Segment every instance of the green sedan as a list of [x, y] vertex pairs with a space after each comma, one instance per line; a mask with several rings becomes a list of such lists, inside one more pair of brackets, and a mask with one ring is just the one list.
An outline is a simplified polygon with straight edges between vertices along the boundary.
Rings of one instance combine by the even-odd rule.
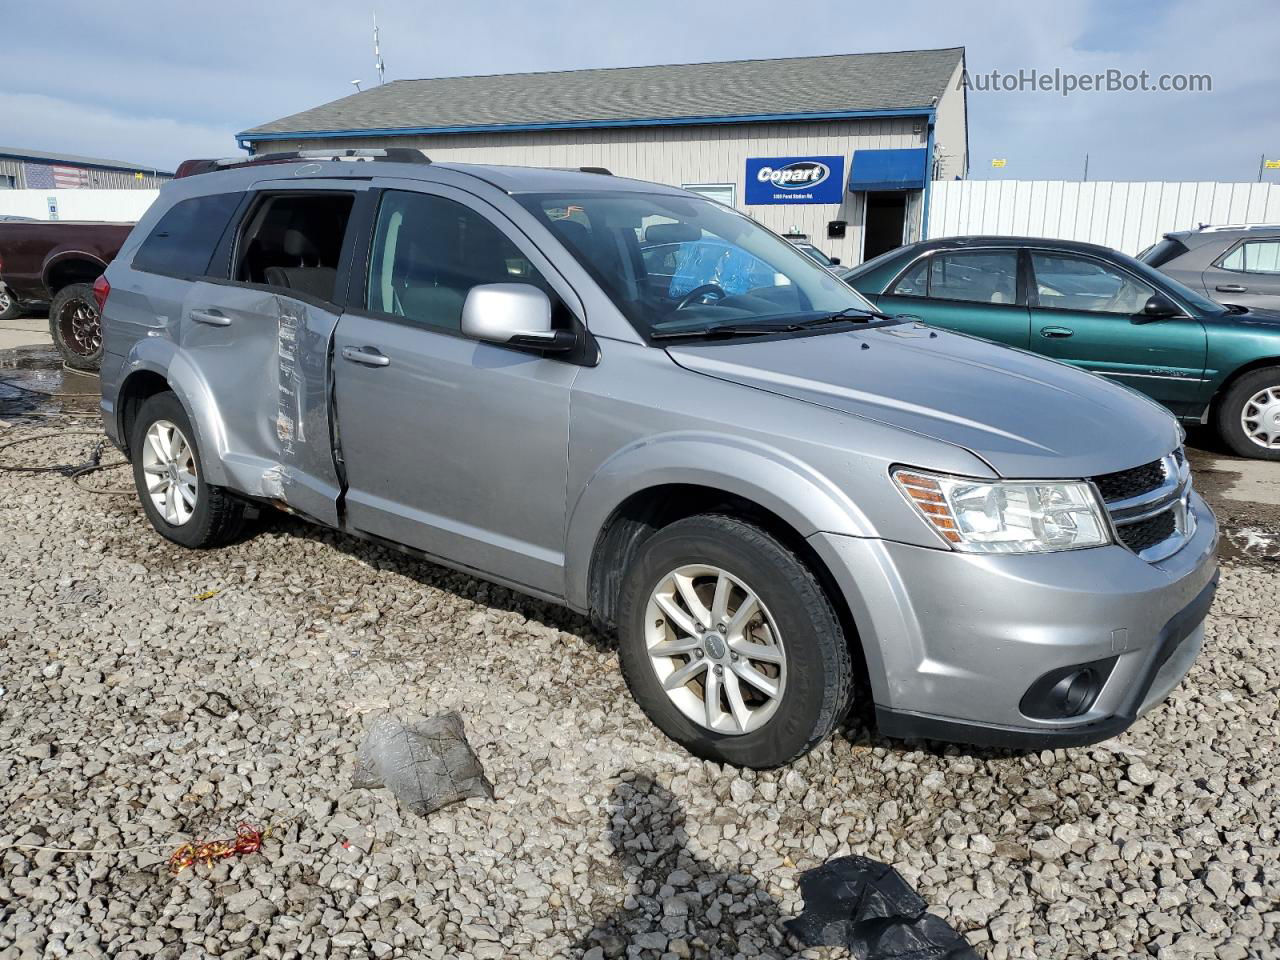
[[1037, 353], [1113, 379], [1150, 396], [1188, 423], [1211, 424], [1234, 453], [1247, 457], [1280, 461], [1280, 311], [1218, 304], [1132, 257], [1101, 246], [1070, 241], [1001, 237], [961, 237], [925, 241], [901, 247], [840, 274], [886, 313], [913, 315], [928, 323]]

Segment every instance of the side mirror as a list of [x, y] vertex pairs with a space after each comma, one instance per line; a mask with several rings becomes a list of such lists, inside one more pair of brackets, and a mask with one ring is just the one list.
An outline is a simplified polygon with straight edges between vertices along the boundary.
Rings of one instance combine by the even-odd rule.
[[829, 257], [829, 262], [830, 260], [831, 265], [840, 265], [842, 261], [839, 257]]
[[1147, 300], [1140, 314], [1134, 317], [1135, 322], [1140, 323], [1169, 318], [1180, 315], [1181, 311], [1166, 295], [1157, 292]]
[[568, 351], [576, 345], [577, 337], [572, 331], [552, 329], [551, 302], [544, 290], [530, 284], [518, 283], [496, 283], [474, 286], [469, 292], [464, 303], [461, 318], [461, 329], [464, 334], [477, 340], [509, 346], [526, 347], [558, 352]]

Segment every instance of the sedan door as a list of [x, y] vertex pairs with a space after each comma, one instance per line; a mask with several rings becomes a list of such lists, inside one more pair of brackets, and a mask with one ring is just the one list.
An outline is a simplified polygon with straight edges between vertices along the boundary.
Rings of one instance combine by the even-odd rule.
[[356, 530], [410, 546], [455, 565], [550, 596], [563, 596], [567, 468], [570, 391], [579, 367], [567, 360], [469, 339], [461, 333], [461, 309], [472, 286], [526, 281], [542, 288], [558, 306], [559, 321], [572, 325], [571, 313], [582, 314], [576, 296], [536, 248], [496, 210], [466, 192], [441, 185], [383, 192], [369, 252], [366, 289], [339, 321], [335, 339], [335, 405], [347, 487], [346, 522]]
[[1280, 238], [1242, 241], [1234, 246], [1206, 269], [1203, 274], [1204, 286], [1210, 297], [1219, 302], [1249, 307], [1280, 308]]
[[1187, 315], [1152, 320], [1142, 312], [1147, 300], [1157, 291], [1143, 279], [1093, 255], [1074, 251], [1030, 250], [1029, 255], [1032, 274], [1032, 350], [1110, 378], [1149, 395], [1179, 415], [1189, 416], [1203, 411], [1203, 385], [1207, 340], [1202, 321]]
[[927, 323], [1023, 349], [1028, 347], [1030, 320], [1020, 279], [1019, 254], [1015, 248], [984, 248], [937, 252], [914, 263], [877, 300], [878, 307], [886, 313], [913, 315]]

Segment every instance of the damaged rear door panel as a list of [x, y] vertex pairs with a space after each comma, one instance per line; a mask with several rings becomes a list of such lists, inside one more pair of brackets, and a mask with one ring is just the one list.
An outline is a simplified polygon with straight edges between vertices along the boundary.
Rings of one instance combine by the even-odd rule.
[[337, 505], [340, 487], [331, 444], [332, 429], [328, 391], [330, 342], [338, 319], [338, 308], [251, 286], [204, 281], [193, 284], [183, 306], [182, 349], [190, 355], [194, 368], [219, 387], [216, 396], [221, 409], [217, 420], [224, 432], [218, 443], [221, 459], [231, 485], [249, 495], [271, 500], [333, 526], [338, 523]]

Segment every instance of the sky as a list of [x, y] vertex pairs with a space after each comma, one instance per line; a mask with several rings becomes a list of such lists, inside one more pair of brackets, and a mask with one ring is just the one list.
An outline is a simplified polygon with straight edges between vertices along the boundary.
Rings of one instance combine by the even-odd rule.
[[[739, 0], [731, 4], [701, 0], [523, 0], [468, 4], [377, 0], [387, 79], [965, 46], [971, 75], [1026, 70], [1210, 75], [1211, 92], [968, 92], [971, 178], [1080, 179], [1087, 152], [1091, 180], [1255, 180], [1261, 154], [1280, 160], [1280, 112], [1275, 108], [1280, 68], [1280, 9], [1273, 0], [1238, 0], [1232, 3], [1095, 0], [864, 3], [857, 0]], [[375, 5], [358, 2], [136, 0], [124, 5], [62, 0], [31, 4], [0, 0], [6, 41], [0, 63], [0, 144], [98, 156], [172, 170], [184, 158], [237, 155], [235, 133], [352, 93], [351, 79], [375, 83], [371, 31]], [[1264, 179], [1280, 183], [1280, 170], [1271, 170]]]

